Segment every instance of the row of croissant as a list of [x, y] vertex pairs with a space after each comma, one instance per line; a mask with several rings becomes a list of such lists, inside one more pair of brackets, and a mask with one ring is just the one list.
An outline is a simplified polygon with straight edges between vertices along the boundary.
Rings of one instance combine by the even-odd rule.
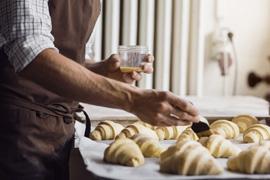
[[210, 130], [201, 132], [196, 135], [189, 126], [175, 126], [159, 127], [155, 127], [143, 122], [139, 121], [129, 125], [125, 128], [120, 124], [110, 121], [104, 121], [98, 124], [96, 128], [91, 132], [90, 137], [93, 140], [111, 140], [126, 137], [131, 137], [138, 133], [147, 135], [155, 139], [157, 138], [160, 140], [174, 140], [186, 138], [185, 137], [186, 134], [192, 134], [194, 140], [198, 139], [197, 135], [200, 137], [209, 136], [212, 134], [218, 134], [228, 139], [234, 139], [238, 137], [240, 133], [243, 133], [243, 143], [258, 143], [264, 140], [270, 140], [270, 130], [269, 126], [263, 124], [259, 124], [257, 118], [249, 115], [241, 115], [232, 119], [232, 121], [224, 120], [218, 120], [214, 122], [210, 125]]
[[[105, 121], [99, 124], [90, 136], [93, 139], [117, 139], [104, 151], [104, 160], [105, 162], [129, 166], [138, 166], [144, 164], [144, 158], [151, 157], [156, 157], [160, 159], [160, 172], [184, 175], [214, 175], [222, 173], [223, 169], [215, 158], [229, 158], [227, 165], [228, 170], [232, 171], [252, 174], [255, 173], [270, 173], [270, 145], [262, 140], [270, 139], [270, 131], [268, 126], [262, 124], [258, 124], [255, 118], [251, 116], [239, 116], [238, 120], [231, 121], [221, 120], [216, 121], [210, 125], [210, 130], [199, 134], [199, 136], [205, 136], [200, 138], [189, 127], [182, 131], [178, 136], [176, 135], [180, 128], [176, 127], [166, 127], [154, 128], [149, 125], [143, 123], [137, 122], [121, 130], [120, 125], [110, 121]], [[247, 149], [242, 151], [228, 139], [232, 139], [237, 137], [241, 131], [245, 133], [249, 142], [260, 142], [255, 145]], [[159, 143], [158, 139], [177, 139], [176, 143], [165, 150]], [[114, 129], [118, 125], [118, 134]]]

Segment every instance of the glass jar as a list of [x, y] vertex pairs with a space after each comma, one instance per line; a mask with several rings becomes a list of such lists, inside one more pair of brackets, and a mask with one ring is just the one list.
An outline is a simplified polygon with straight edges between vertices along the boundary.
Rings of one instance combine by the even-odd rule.
[[121, 61], [120, 64], [120, 68], [121, 72], [127, 73], [132, 72], [134, 71], [139, 72], [143, 71], [142, 66], [142, 64], [148, 53], [148, 48], [144, 46], [119, 46], [118, 49], [118, 53], [120, 57]]

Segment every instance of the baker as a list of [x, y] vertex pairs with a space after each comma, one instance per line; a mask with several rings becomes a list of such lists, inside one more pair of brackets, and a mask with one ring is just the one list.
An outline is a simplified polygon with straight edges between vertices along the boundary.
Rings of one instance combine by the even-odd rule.
[[[156, 125], [184, 125], [198, 120], [196, 108], [186, 101], [177, 97], [171, 93], [153, 90], [146, 90], [134, 87], [127, 84], [141, 79], [141, 74], [135, 72], [129, 73], [121, 73], [119, 69], [120, 59], [116, 54], [97, 64], [90, 64], [85, 59], [85, 46], [92, 32], [100, 12], [100, 0], [0, 0], [0, 6], [0, 124], [0, 179], [69, 179], [68, 164], [69, 154], [73, 144], [74, 126], [74, 114], [82, 109], [77, 102], [83, 102], [96, 105], [122, 109], [136, 115], [143, 121]], [[152, 73], [153, 56], [148, 55], [142, 67], [145, 73]]]

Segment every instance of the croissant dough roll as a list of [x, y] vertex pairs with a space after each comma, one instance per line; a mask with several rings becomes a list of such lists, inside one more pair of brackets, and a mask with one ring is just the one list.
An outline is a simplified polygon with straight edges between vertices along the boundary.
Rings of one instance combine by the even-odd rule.
[[157, 127], [155, 130], [155, 131], [159, 138], [159, 140], [174, 140], [178, 138], [179, 136], [188, 126], [168, 126], [164, 127]]
[[154, 126], [151, 125], [151, 124], [144, 122], [140, 120], [139, 120], [134, 123], [132, 124], [136, 124], [137, 123], [142, 125], [146, 127], [147, 128], [149, 128], [153, 130], [155, 129]]
[[255, 124], [251, 126], [243, 133], [243, 141], [246, 143], [259, 143], [261, 141], [265, 140], [269, 140], [270, 138], [270, 127], [266, 125], [262, 124]]
[[135, 135], [136, 134], [141, 133], [139, 134], [144, 134], [152, 138], [157, 139], [158, 139], [158, 137], [156, 133], [151, 129], [146, 127], [140, 123], [134, 123], [130, 125], [129, 125], [121, 131], [117, 137], [116, 136], [117, 140], [119, 138], [129, 138]]
[[97, 125], [97, 126], [94, 131], [91, 132], [89, 137], [93, 140], [110, 140], [115, 139], [115, 137], [125, 128], [120, 124], [116, 123], [112, 121], [107, 121], [109, 120], [101, 122]]
[[113, 142], [110, 146], [105, 149], [104, 154], [104, 161], [106, 162], [128, 166], [132, 166], [135, 167], [144, 164], [144, 158], [142, 153], [140, 149], [136, 143], [132, 140], [125, 138], [121, 139], [118, 139]]
[[235, 145], [228, 140], [223, 137], [224, 136], [218, 135], [212, 135], [209, 137], [204, 137], [199, 140], [200, 143], [207, 148], [212, 155], [217, 158], [227, 158], [231, 156], [239, 154], [241, 150]]
[[164, 150], [159, 143], [160, 142], [156, 139], [154, 139], [143, 134], [137, 134], [131, 137], [131, 139], [137, 143], [137, 144], [140, 148], [145, 158], [146, 157], [160, 157], [161, 152], [165, 151]]
[[160, 171], [163, 172], [184, 175], [213, 175], [220, 174], [223, 170], [222, 168], [216, 160], [210, 154], [206, 148], [204, 147], [199, 143], [195, 141], [185, 140], [187, 141], [182, 141], [170, 147], [164, 152], [161, 154], [160, 163]]
[[270, 173], [270, 150], [263, 146], [253, 146], [249, 148], [245, 150], [244, 150], [237, 155], [236, 156], [232, 156], [227, 162], [227, 166], [230, 171], [245, 173], [250, 174], [263, 174]]
[[249, 115], [240, 115], [235, 117], [232, 119], [232, 123], [233, 122], [237, 124], [239, 128], [241, 133], [243, 133], [246, 129], [250, 127], [251, 125], [256, 124], [258, 123], [258, 119], [256, 117]]
[[197, 141], [199, 139], [195, 132], [191, 129], [193, 128], [188, 127], [190, 128], [185, 129], [179, 137], [178, 136], [177, 142], [188, 140], [192, 140]]
[[217, 134], [221, 135], [227, 139], [233, 139], [239, 136], [239, 130], [238, 126], [234, 123], [230, 121], [226, 120], [218, 120], [210, 124], [211, 131], [215, 134]]
[[198, 134], [196, 135], [200, 138], [203, 137], [208, 137], [216, 133], [211, 129], [208, 130], [196, 133]]

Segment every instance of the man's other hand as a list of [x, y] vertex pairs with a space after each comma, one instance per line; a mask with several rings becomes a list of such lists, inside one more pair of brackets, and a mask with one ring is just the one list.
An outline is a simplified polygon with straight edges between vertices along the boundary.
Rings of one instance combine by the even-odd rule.
[[[120, 60], [121, 62], [119, 55], [115, 54], [114, 54], [109, 57], [109, 58], [97, 63], [91, 64], [87, 66], [90, 70], [106, 77], [123, 82], [131, 84], [135, 82], [133, 81], [137, 81], [141, 80], [142, 76], [140, 72], [132, 71], [134, 72], [128, 73], [124, 73], [120, 71]], [[143, 68], [143, 73], [151, 74], [153, 71], [153, 66], [154, 58], [152, 55], [148, 54], [144, 59], [144, 61], [141, 65], [142, 70]]]

